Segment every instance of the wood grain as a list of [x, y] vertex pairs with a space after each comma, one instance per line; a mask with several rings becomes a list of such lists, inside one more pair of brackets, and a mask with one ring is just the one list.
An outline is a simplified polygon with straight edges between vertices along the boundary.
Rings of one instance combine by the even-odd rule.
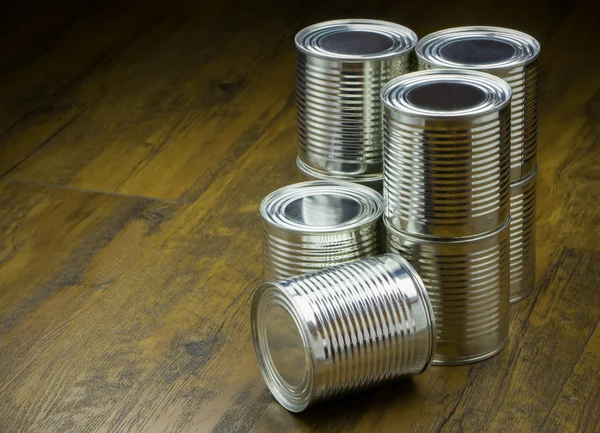
[[[31, 8], [17, 5], [0, 18], [4, 48], [0, 56], [0, 294], [0, 432], [267, 432], [588, 431], [600, 431], [600, 206], [600, 58], [593, 42], [600, 37], [600, 20], [593, 1], [565, 2], [522, 1], [484, 2], [460, 0], [451, 5], [435, 0], [425, 8], [418, 2], [286, 2], [285, 7], [274, 2], [86, 1], [59, 0], [33, 14]], [[432, 368], [412, 381], [391, 384], [293, 415], [282, 409], [270, 395], [258, 372], [249, 336], [249, 300], [262, 275], [258, 204], [269, 191], [300, 179], [295, 169], [294, 32], [308, 23], [344, 16], [367, 16], [401, 22], [421, 35], [445, 27], [478, 23], [513, 27], [531, 33], [542, 42], [539, 147], [537, 288], [531, 297], [511, 307], [511, 340], [507, 348], [491, 360], [470, 366]]]

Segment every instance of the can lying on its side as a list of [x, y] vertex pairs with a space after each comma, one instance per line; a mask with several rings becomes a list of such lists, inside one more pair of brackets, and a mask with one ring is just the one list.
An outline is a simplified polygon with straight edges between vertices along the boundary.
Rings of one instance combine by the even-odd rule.
[[454, 238], [480, 235], [503, 225], [509, 215], [510, 113], [511, 90], [506, 82], [489, 74], [471, 71], [441, 69], [407, 74], [391, 81], [382, 89], [384, 154], [384, 214], [390, 226], [405, 233], [420, 236]]
[[391, 227], [384, 218], [386, 229], [386, 247], [389, 252], [401, 254], [410, 262], [423, 280], [433, 306], [437, 331], [437, 349], [432, 363], [438, 365], [451, 365], [471, 363], [486, 359], [498, 353], [507, 343], [509, 322], [509, 220], [500, 228], [484, 235], [470, 238], [444, 239], [419, 238], [402, 233]]
[[370, 186], [382, 181], [381, 122], [380, 88], [389, 80], [410, 71], [414, 65], [414, 48], [418, 37], [409, 29], [389, 22], [363, 19], [349, 19], [319, 23], [301, 30], [296, 36], [297, 60], [298, 166], [303, 175], [312, 179], [346, 180]]
[[299, 412], [317, 401], [328, 399], [399, 377], [418, 375], [428, 367], [435, 349], [435, 328], [432, 308], [422, 282], [408, 262], [398, 255], [387, 254], [353, 262], [283, 281], [263, 284], [254, 295], [251, 313], [253, 341], [261, 373], [273, 395], [288, 411]]
[[345, 182], [314, 181], [300, 183], [281, 188], [268, 195], [261, 203], [260, 210], [263, 220], [263, 256], [265, 281], [275, 281], [293, 276], [315, 271], [327, 267], [378, 254], [380, 250], [380, 220], [383, 210], [383, 203], [380, 194], [370, 188]]
[[443, 68], [478, 70], [495, 75], [507, 81], [513, 92], [511, 107], [511, 181], [513, 182], [528, 176], [535, 170], [537, 157], [538, 75], [538, 59], [541, 45], [532, 37], [524, 33], [509, 29], [494, 27], [461, 27], [447, 29], [427, 35], [418, 43], [416, 50], [420, 69]]
[[536, 259], [535, 240], [536, 194], [536, 182], [537, 168], [533, 173], [519, 182], [511, 183], [511, 214], [510, 237], [510, 302], [514, 303], [532, 294], [535, 282], [535, 263]]

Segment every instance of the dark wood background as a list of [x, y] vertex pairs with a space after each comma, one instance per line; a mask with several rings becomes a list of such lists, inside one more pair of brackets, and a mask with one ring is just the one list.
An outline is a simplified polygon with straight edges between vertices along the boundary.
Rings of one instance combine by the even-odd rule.
[[[0, 432], [255, 432], [548, 431], [600, 432], [600, 22], [595, 1], [460, 0], [456, 1], [261, 1], [59, 0], [52, 2], [13, 2], [0, 13], [0, 322]], [[421, 35], [449, 26], [487, 24], [516, 28], [534, 35], [542, 43], [539, 141], [537, 286], [533, 296], [511, 308], [511, 340], [507, 348], [492, 360], [471, 366], [431, 369], [411, 382], [390, 385], [292, 416], [274, 402], [259, 374], [249, 337], [249, 299], [262, 278], [258, 204], [269, 191], [300, 179], [295, 170], [295, 32], [307, 24], [330, 18], [359, 16], [386, 19], [407, 25]]]

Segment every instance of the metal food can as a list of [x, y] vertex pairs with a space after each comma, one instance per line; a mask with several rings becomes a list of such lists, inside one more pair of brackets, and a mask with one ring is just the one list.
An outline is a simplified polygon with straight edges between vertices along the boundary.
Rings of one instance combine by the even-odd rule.
[[509, 216], [510, 110], [511, 89], [506, 82], [489, 74], [463, 70], [440, 70], [409, 73], [391, 81], [382, 89], [384, 157], [384, 215], [392, 228], [417, 236], [446, 237], [465, 237], [478, 235], [501, 227]]
[[296, 35], [297, 65], [298, 165], [302, 173], [314, 179], [325, 178], [336, 180], [367, 182], [382, 181], [381, 121], [380, 89], [390, 79], [409, 72], [414, 65], [414, 47], [417, 41], [417, 35], [407, 27], [383, 21], [360, 19], [349, 19], [324, 22], [303, 29]]
[[507, 344], [509, 324], [509, 220], [500, 228], [484, 235], [470, 238], [450, 239], [441, 239], [421, 238], [407, 235], [396, 230], [386, 222], [386, 243], [387, 251], [400, 254], [410, 262], [422, 279], [431, 300], [433, 307], [437, 332], [437, 347], [433, 360], [433, 365], [454, 365], [472, 363], [486, 359], [498, 353]]
[[511, 184], [511, 214], [510, 237], [510, 302], [514, 303], [528, 296], [532, 293], [535, 283], [535, 272], [536, 250], [535, 240], [536, 198], [536, 182], [537, 168], [528, 177], [518, 182]]
[[435, 349], [435, 328], [432, 308], [422, 281], [407, 261], [398, 255], [387, 254], [341, 265], [314, 273], [272, 283], [265, 283], [255, 293], [251, 307], [252, 337], [260, 370], [267, 385], [280, 404], [292, 412], [299, 412], [315, 402], [328, 399], [383, 382], [420, 374], [429, 366]]
[[444, 68], [477, 70], [490, 73], [507, 81], [513, 91], [511, 107], [511, 181], [516, 181], [528, 176], [535, 170], [537, 157], [538, 79], [538, 59], [540, 51], [540, 43], [529, 35], [515, 30], [493, 27], [461, 27], [443, 30], [424, 37], [417, 46], [416, 50], [420, 69]]
[[275, 281], [378, 254], [380, 250], [380, 220], [383, 210], [383, 202], [380, 194], [370, 188], [345, 182], [313, 181], [294, 184], [277, 190], [267, 196], [261, 203], [260, 210], [263, 221], [263, 256], [265, 281]]

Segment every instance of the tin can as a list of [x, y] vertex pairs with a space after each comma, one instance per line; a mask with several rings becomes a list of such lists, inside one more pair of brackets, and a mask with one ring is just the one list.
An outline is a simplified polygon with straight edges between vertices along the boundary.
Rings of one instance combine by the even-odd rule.
[[484, 235], [470, 238], [444, 239], [419, 238], [401, 233], [392, 227], [386, 222], [386, 243], [387, 251], [400, 254], [410, 262], [422, 279], [431, 300], [433, 307], [437, 331], [437, 347], [433, 360], [433, 365], [454, 365], [472, 363], [486, 359], [498, 353], [507, 343], [509, 324], [509, 220], [500, 228]]
[[261, 203], [260, 210], [263, 220], [263, 256], [265, 281], [275, 281], [378, 254], [380, 250], [380, 220], [383, 210], [383, 202], [380, 194], [370, 188], [345, 182], [313, 181], [290, 185], [275, 191], [266, 197]]
[[350, 19], [324, 22], [305, 28], [296, 35], [297, 59], [298, 165], [301, 172], [312, 178], [329, 178], [333, 180], [371, 182], [381, 181], [382, 175], [381, 123], [380, 89], [390, 79], [410, 71], [414, 64], [414, 48], [418, 37], [408, 28], [388, 22], [362, 19]]
[[433, 70], [412, 73], [392, 80], [382, 89], [384, 156], [384, 214], [391, 227], [412, 235], [438, 237], [465, 237], [478, 235], [499, 228], [509, 216], [510, 112], [511, 89], [503, 80], [485, 73], [460, 70]]
[[424, 37], [417, 46], [416, 50], [420, 69], [444, 68], [477, 70], [490, 73], [506, 80], [513, 90], [511, 109], [511, 181], [516, 181], [528, 176], [535, 170], [537, 157], [538, 79], [538, 59], [540, 51], [540, 45], [536, 39], [524, 33], [509, 29], [493, 27], [462, 27], [443, 30]]
[[422, 282], [408, 262], [398, 255], [388, 254], [341, 265], [314, 273], [272, 283], [265, 283], [255, 293], [251, 310], [252, 336], [259, 366], [264, 379], [275, 398], [287, 409], [298, 413], [315, 402], [328, 399], [397, 378], [418, 375], [428, 367], [435, 349], [435, 328], [432, 308]]
[[536, 253], [535, 238], [536, 196], [536, 183], [537, 167], [533, 173], [521, 181], [511, 184], [511, 214], [510, 237], [510, 302], [514, 303], [528, 296], [532, 293], [535, 283], [535, 269]]

